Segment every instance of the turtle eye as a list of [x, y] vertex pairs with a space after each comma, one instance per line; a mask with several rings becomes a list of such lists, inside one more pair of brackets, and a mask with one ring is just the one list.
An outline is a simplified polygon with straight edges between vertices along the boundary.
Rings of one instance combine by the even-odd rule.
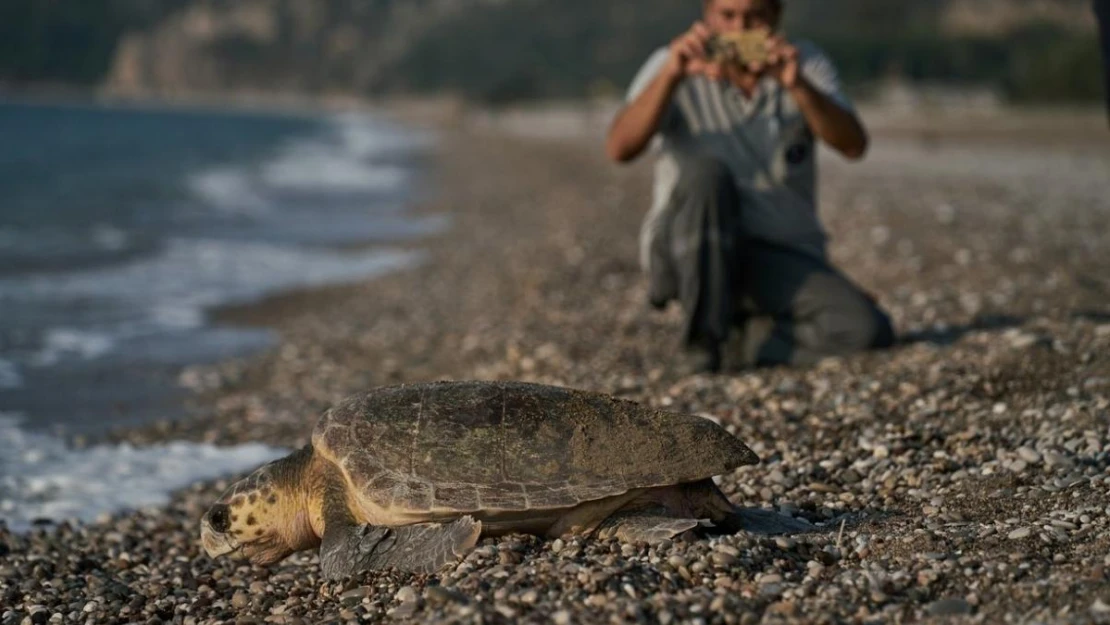
[[227, 505], [223, 504], [215, 504], [207, 515], [209, 524], [215, 532], [225, 533], [229, 528], [229, 509]]

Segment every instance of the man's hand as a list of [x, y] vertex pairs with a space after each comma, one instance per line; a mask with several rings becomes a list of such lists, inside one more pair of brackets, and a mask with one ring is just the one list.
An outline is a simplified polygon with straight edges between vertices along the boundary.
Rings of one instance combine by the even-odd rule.
[[751, 64], [748, 69], [758, 75], [770, 75], [776, 80], [793, 96], [814, 134], [830, 146], [851, 159], [859, 159], [865, 154], [869, 141], [866, 131], [860, 121], [854, 113], [841, 107], [826, 94], [816, 88], [801, 74], [799, 50], [780, 35], [773, 35], [768, 40], [768, 62], [761, 64]]
[[773, 35], [767, 39], [768, 55], [766, 63], [754, 62], [749, 64], [747, 68], [749, 72], [758, 76], [763, 75], [770, 75], [787, 89], [793, 89], [797, 84], [800, 73], [799, 64], [799, 53], [796, 47], [779, 35]]
[[670, 53], [670, 61], [666, 69], [672, 77], [681, 78], [694, 75], [704, 75], [713, 80], [719, 79], [722, 74], [722, 67], [720, 63], [710, 61], [707, 57], [706, 49], [713, 32], [702, 22], [698, 21], [694, 23], [690, 29], [672, 41], [669, 47]]
[[636, 99], [618, 113], [608, 134], [606, 144], [606, 153], [612, 160], [623, 163], [631, 161], [643, 152], [656, 132], [675, 90], [687, 76], [704, 75], [713, 80], [719, 80], [723, 71], [720, 63], [710, 61], [707, 57], [707, 44], [713, 34], [703, 22], [695, 22], [689, 30], [678, 37], [670, 44], [667, 62], [663, 69]]

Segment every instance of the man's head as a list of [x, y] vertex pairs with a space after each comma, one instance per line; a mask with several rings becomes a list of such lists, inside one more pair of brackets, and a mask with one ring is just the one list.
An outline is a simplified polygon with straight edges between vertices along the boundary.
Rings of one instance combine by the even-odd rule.
[[782, 13], [782, 0], [703, 0], [704, 20], [709, 28], [716, 33], [763, 29], [774, 31], [778, 27]]

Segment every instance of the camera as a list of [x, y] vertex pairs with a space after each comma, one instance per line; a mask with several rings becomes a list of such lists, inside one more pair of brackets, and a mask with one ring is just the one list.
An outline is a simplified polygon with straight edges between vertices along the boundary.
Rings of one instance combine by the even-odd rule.
[[768, 50], [767, 43], [769, 36], [768, 32], [764, 30], [750, 30], [717, 34], [708, 41], [707, 51], [709, 59], [716, 62], [737, 64], [742, 66], [755, 62], [765, 62], [768, 57]]

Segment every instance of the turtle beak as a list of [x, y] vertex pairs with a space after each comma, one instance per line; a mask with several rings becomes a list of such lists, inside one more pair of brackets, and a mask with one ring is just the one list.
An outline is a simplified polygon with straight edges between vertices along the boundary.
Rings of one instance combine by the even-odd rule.
[[239, 543], [227, 534], [229, 527], [229, 511], [226, 505], [218, 503], [201, 519], [201, 535], [203, 546], [210, 557], [215, 558], [235, 551], [240, 548]]
[[234, 540], [225, 534], [215, 531], [206, 518], [201, 525], [201, 538], [204, 549], [211, 558], [216, 558], [239, 550], [241, 546]]

